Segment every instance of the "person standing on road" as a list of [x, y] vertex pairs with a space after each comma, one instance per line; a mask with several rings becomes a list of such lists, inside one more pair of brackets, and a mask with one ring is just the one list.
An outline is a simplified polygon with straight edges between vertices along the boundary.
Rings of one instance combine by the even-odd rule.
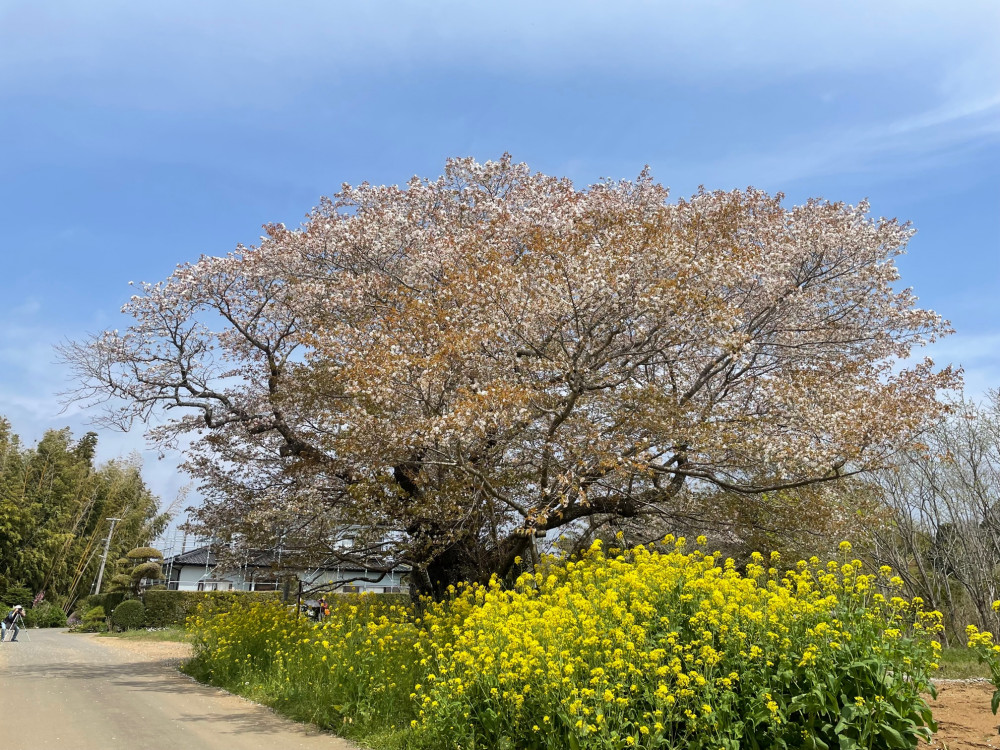
[[16, 642], [20, 630], [19, 623], [23, 624], [23, 616], [24, 608], [20, 605], [15, 605], [13, 609], [0, 621], [0, 642], [6, 641], [6, 634], [8, 629], [12, 629], [12, 635], [11, 642]]

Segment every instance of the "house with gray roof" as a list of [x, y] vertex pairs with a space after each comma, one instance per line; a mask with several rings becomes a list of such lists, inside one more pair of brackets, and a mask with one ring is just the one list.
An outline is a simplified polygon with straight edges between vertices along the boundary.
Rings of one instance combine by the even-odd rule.
[[270, 591], [281, 590], [284, 580], [291, 578], [301, 581], [304, 589], [321, 591], [389, 593], [404, 593], [408, 591], [406, 580], [407, 568], [398, 567], [383, 575], [384, 562], [372, 558], [366, 567], [364, 560], [347, 563], [341, 560], [332, 560], [313, 568], [293, 570], [281, 565], [280, 552], [267, 550], [248, 551], [239, 564], [227, 561], [224, 566], [212, 547], [206, 545], [165, 558], [163, 565], [167, 588], [171, 590], [190, 591]]

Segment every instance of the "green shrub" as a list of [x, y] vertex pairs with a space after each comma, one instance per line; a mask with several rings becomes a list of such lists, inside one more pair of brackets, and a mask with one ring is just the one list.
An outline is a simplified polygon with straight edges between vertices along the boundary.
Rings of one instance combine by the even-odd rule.
[[26, 626], [39, 628], [60, 627], [65, 627], [67, 623], [67, 617], [61, 608], [51, 603], [45, 602], [34, 608], [25, 611], [24, 620]]
[[124, 601], [116, 607], [112, 613], [112, 622], [115, 626], [126, 630], [139, 628], [144, 625], [146, 617], [145, 607], [141, 601], [136, 599], [133, 599]]
[[247, 603], [262, 601], [273, 601], [280, 598], [280, 592], [198, 592], [151, 589], [144, 592], [143, 599], [146, 606], [146, 624], [150, 627], [163, 627], [171, 625], [184, 625], [187, 618], [199, 604], [208, 603], [213, 611], [226, 611], [237, 602]]
[[101, 606], [94, 606], [86, 610], [80, 623], [73, 628], [74, 632], [103, 632], [107, 630], [106, 615], [104, 608]]

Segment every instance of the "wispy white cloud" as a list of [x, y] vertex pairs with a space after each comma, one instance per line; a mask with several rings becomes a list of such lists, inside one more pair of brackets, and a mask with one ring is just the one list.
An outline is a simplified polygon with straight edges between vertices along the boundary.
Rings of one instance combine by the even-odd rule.
[[[1000, 21], [1000, 4], [982, 1], [953, 4], [915, 0], [852, 1], [820, 4], [784, 0], [765, 4], [738, 0], [706, 0], [696, 3], [664, 3], [647, 0], [534, 2], [472, 3], [462, 1], [334, 3], [317, 0], [281, 7], [262, 0], [206, 1], [182, 7], [105, 0], [91, 3], [11, 3], [0, 9], [0, 78], [7, 86], [28, 85], [33, 78], [53, 74], [85, 82], [110, 64], [120, 65], [115, 75], [104, 80], [108, 92], [122, 85], [146, 86], [152, 104], [165, 86], [204, 107], [203, 93], [214, 92], [219, 106], [229, 106], [232, 91], [250, 80], [270, 94], [309, 75], [348, 77], [380, 71], [411, 71], [419, 67], [460, 66], [469, 70], [517, 71], [538, 75], [626, 70], [645, 78], [700, 80], [725, 77], [734, 85], [755, 86], [759, 74], [794, 76], [825, 70], [861, 71], [888, 66], [925, 66], [948, 50], [954, 60], [939, 85], [958, 88], [963, 61], [995, 45], [995, 29]], [[213, 76], [205, 76], [205, 61], [211, 59]]]
[[751, 183], [774, 189], [805, 178], [851, 173], [887, 174], [895, 178], [943, 163], [955, 164], [956, 159], [970, 158], [977, 149], [994, 146], [1000, 141], [1000, 92], [971, 101], [948, 102], [923, 112], [879, 123], [866, 122], [847, 129], [842, 128], [789, 135], [786, 142], [768, 151], [744, 154], [698, 167], [711, 184], [740, 185]]
[[[199, 115], [208, 124], [219, 110], [262, 109], [276, 114], [320, 90], [330, 97], [339, 83], [396, 75], [446, 79], [447, 75], [522, 77], [534, 82], [590, 81], [596, 90], [622, 80], [647, 86], [651, 103], [665, 86], [698, 91], [749, 92], [790, 80], [828, 103], [866, 92], [866, 101], [827, 126], [775, 129], [772, 140], [720, 145], [715, 163], [698, 154], [686, 165], [676, 142], [663, 145], [671, 157], [664, 179], [674, 184], [783, 186], [800, 178], [850, 172], [883, 172], [888, 164], [908, 171], [932, 165], [997, 137], [1000, 57], [995, 30], [1000, 27], [1000, 3], [981, 0], [952, 5], [924, 0], [848, 1], [820, 4], [783, 0], [764, 4], [739, 0], [706, 0], [696, 3], [662, 3], [649, 0], [474, 3], [449, 0], [433, 3], [375, 2], [344, 4], [312, 0], [281, 8], [262, 0], [208, 0], [178, 8], [113, 0], [90, 3], [12, 3], [0, 7], [0, 96], [46, 90], [50, 96], [96, 101], [97, 105]], [[131, 151], [150, 159], [146, 129], [140, 133], [86, 134], [87, 153]], [[910, 81], [912, 89], [902, 96], [887, 81]], [[656, 163], [656, 143], [645, 146], [643, 159]], [[587, 154], [578, 160], [593, 167], [600, 155]], [[739, 122], [741, 111], [712, 114]], [[670, 108], [662, 104], [648, 109], [667, 114]], [[598, 173], [619, 175], [602, 164]], [[761, 121], [760, 111], [746, 116]]]

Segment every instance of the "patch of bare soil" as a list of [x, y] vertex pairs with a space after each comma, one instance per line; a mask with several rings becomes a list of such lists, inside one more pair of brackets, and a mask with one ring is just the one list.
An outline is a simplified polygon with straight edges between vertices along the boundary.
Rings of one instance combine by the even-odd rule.
[[993, 715], [990, 706], [994, 686], [985, 681], [950, 681], [937, 683], [938, 699], [929, 702], [939, 729], [929, 746], [946, 750], [968, 750], [986, 748], [1000, 748], [1000, 717]]
[[108, 647], [127, 651], [150, 661], [179, 662], [192, 657], [192, 645], [188, 643], [161, 641], [144, 641], [92, 636], [94, 641]]

